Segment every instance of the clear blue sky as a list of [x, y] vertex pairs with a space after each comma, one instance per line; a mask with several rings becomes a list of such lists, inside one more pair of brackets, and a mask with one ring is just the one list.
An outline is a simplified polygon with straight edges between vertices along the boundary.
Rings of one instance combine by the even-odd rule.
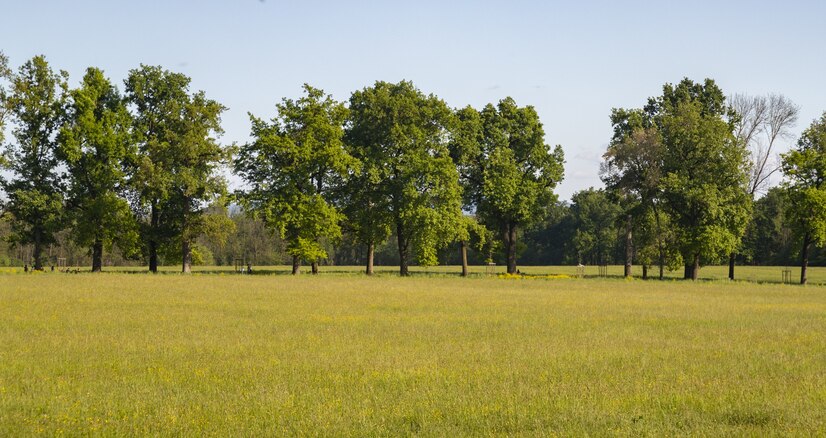
[[453, 106], [480, 106], [512, 95], [520, 105], [535, 105], [545, 126], [547, 143], [563, 145], [566, 155], [566, 179], [557, 191], [566, 200], [574, 191], [599, 185], [598, 166], [611, 132], [608, 116], [612, 107], [640, 107], [648, 96], [657, 95], [665, 82], [713, 77], [727, 94], [782, 92], [802, 107], [795, 135], [826, 109], [826, 1], [607, 1], [591, 2], [531, 1], [391, 1], [380, 2], [243, 0], [157, 1], [23, 0], [0, 3], [0, 47], [16, 66], [36, 54], [45, 54], [53, 66], [69, 71], [74, 86], [88, 65], [102, 67], [119, 85], [129, 70], [142, 63], [162, 66], [192, 76], [194, 86], [230, 108], [224, 118], [225, 142], [245, 142], [249, 135], [248, 110], [261, 117], [274, 116], [274, 104], [283, 97], [297, 97], [305, 81], [345, 101], [351, 92], [380, 80], [410, 79], [423, 91], [436, 94]]

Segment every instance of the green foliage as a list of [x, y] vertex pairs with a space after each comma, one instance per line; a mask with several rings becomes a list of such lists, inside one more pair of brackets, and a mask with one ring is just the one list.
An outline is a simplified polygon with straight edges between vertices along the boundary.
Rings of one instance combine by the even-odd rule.
[[12, 232], [10, 239], [13, 244], [34, 244], [34, 265], [38, 270], [43, 266], [42, 251], [45, 246], [55, 241], [55, 233], [63, 227], [63, 182], [58, 170], [59, 162], [57, 154], [56, 134], [59, 129], [64, 112], [67, 85], [65, 72], [55, 73], [43, 56], [36, 56], [21, 66], [16, 74], [11, 75], [10, 88], [3, 104], [13, 124], [12, 132], [16, 141], [5, 145], [3, 153], [5, 166], [9, 174], [0, 177], [0, 186], [7, 196], [3, 204], [4, 211], [12, 216]]
[[436, 264], [438, 249], [457, 239], [456, 231], [462, 224], [461, 189], [456, 168], [449, 154], [447, 138], [454, 121], [452, 112], [443, 101], [432, 95], [426, 97], [410, 82], [403, 81], [396, 84], [378, 82], [372, 87], [354, 92], [350, 100], [350, 115], [346, 141], [351, 154], [362, 162], [362, 172], [346, 186], [343, 202], [355, 234], [361, 242], [369, 245], [379, 243], [387, 238], [392, 227], [398, 240], [401, 274], [406, 275], [409, 254], [413, 253], [420, 265]]
[[599, 264], [608, 264], [612, 253], [617, 243], [617, 236], [618, 230], [616, 226], [622, 211], [620, 205], [610, 199], [604, 190], [590, 189], [577, 192], [572, 197], [571, 213], [575, 230], [572, 240], [572, 245], [576, 252], [578, 263]]
[[544, 130], [533, 107], [518, 107], [512, 98], [505, 98], [495, 107], [489, 103], [481, 112], [485, 136], [481, 154], [476, 156], [481, 168], [481, 191], [477, 204], [478, 211], [483, 220], [496, 230], [507, 225], [527, 227], [542, 219], [546, 213], [546, 207], [557, 199], [552, 189], [562, 180], [564, 159], [561, 146], [557, 146], [552, 150], [544, 141]]
[[792, 231], [784, 216], [788, 203], [788, 191], [782, 187], [773, 187], [764, 196], [756, 200], [754, 204], [753, 217], [747, 230], [741, 251], [745, 262], [761, 265], [774, 265], [779, 266], [795, 263], [792, 259], [793, 252], [798, 249], [792, 247], [794, 240]]
[[253, 141], [241, 147], [235, 162], [235, 171], [251, 187], [239, 195], [242, 204], [251, 214], [262, 219], [267, 226], [278, 231], [287, 242], [287, 252], [296, 258], [313, 261], [328, 257], [321, 242], [322, 238], [337, 240], [341, 238], [340, 222], [345, 218], [331, 202], [331, 188], [345, 180], [358, 168], [358, 162], [345, 151], [342, 140], [344, 123], [347, 116], [347, 109], [320, 90], [304, 84], [305, 96], [297, 100], [284, 99], [277, 107], [278, 116], [269, 123], [251, 115]]
[[139, 148], [139, 157], [135, 160], [131, 184], [136, 192], [137, 210], [146, 219], [143, 230], [144, 238], [149, 245], [150, 270], [159, 245], [172, 239], [180, 239], [184, 268], [187, 272], [190, 245], [204, 230], [203, 218], [206, 205], [226, 195], [226, 182], [217, 170], [230, 159], [231, 149], [222, 146], [215, 137], [223, 133], [220, 116], [227, 109], [217, 102], [206, 98], [204, 92], [189, 93], [190, 79], [184, 75], [167, 71], [159, 67], [141, 65], [139, 69], [131, 70], [126, 81], [126, 95], [135, 112], [133, 125]]
[[795, 148], [782, 156], [783, 171], [787, 179], [785, 186], [788, 191], [788, 205], [786, 211], [786, 216], [789, 224], [796, 235], [802, 238], [807, 238], [813, 243], [821, 247], [826, 241], [826, 112], [819, 119], [814, 121], [802, 134]]
[[553, 191], [557, 183], [562, 180], [564, 158], [562, 148], [557, 145], [553, 150], [545, 143], [544, 130], [534, 107], [518, 107], [512, 98], [507, 98], [500, 101], [497, 106], [489, 104], [479, 113], [469, 107], [458, 111], [458, 129], [451, 148], [466, 187], [466, 205], [474, 209], [479, 220], [491, 229], [501, 232], [504, 239], [509, 271], [516, 271], [516, 229], [529, 227], [541, 221], [547, 215], [548, 207], [557, 199]]
[[[639, 221], [646, 217], [654, 219], [654, 226], [642, 227], [650, 234], [642, 239], [650, 244], [656, 242], [661, 260], [665, 258], [666, 242], [673, 238], [684, 260], [689, 261], [698, 258], [707, 261], [714, 260], [737, 249], [750, 217], [751, 199], [747, 191], [749, 162], [746, 147], [734, 137], [733, 128], [738, 116], [726, 105], [723, 93], [713, 80], [707, 79], [701, 84], [685, 79], [676, 85], [665, 84], [662, 96], [651, 98], [643, 110], [613, 109], [611, 120], [614, 127], [614, 135], [605, 157], [602, 177], [610, 192], [627, 201], [628, 209]], [[674, 230], [662, 229], [665, 220]], [[649, 255], [654, 249], [648, 248], [643, 251]]]
[[136, 150], [130, 130], [131, 118], [121, 97], [116, 89], [98, 68], [88, 68], [80, 88], [71, 91], [67, 119], [58, 136], [58, 155], [68, 170], [69, 188], [67, 196], [67, 212], [72, 222], [72, 233], [75, 243], [81, 246], [105, 245], [108, 249], [115, 242], [122, 251], [130, 252], [138, 245], [138, 230], [127, 201], [122, 195], [126, 193], [126, 163], [134, 161]]

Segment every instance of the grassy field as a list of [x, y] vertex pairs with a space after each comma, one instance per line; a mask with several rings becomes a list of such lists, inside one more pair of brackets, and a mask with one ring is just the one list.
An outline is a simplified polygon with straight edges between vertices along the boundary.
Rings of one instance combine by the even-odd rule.
[[628, 281], [614, 279], [508, 280], [482, 276], [468, 279], [447, 276], [375, 277], [348, 275], [292, 276], [77, 274], [0, 275], [0, 436], [51, 435], [174, 435], [197, 436], [349, 435], [354, 436], [550, 435], [811, 435], [826, 432], [826, 288], [728, 282]]

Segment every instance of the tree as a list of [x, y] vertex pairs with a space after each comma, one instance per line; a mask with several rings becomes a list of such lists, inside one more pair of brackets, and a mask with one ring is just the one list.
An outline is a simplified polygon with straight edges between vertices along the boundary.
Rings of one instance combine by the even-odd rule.
[[[480, 187], [477, 165], [474, 161], [480, 154], [484, 136], [481, 115], [477, 110], [469, 106], [456, 111], [456, 116], [449, 145], [450, 155], [458, 170], [462, 192], [462, 206], [465, 211], [475, 211], [475, 201], [478, 197], [478, 191]], [[464, 221], [456, 231], [457, 239], [460, 243], [460, 254], [462, 266], [461, 274], [464, 278], [468, 275], [467, 256], [468, 242], [472, 234], [476, 239], [477, 245], [480, 249], [486, 245], [490, 232], [478, 220], [475, 216], [466, 215]]]
[[571, 211], [575, 230], [572, 243], [577, 255], [578, 263], [589, 263], [601, 265], [608, 264], [611, 260], [611, 254], [617, 243], [617, 220], [622, 214], [622, 207], [611, 200], [604, 190], [589, 189], [576, 192], [572, 197]]
[[[790, 130], [797, 122], [799, 109], [794, 103], [783, 95], [773, 94], [766, 96], [752, 96], [737, 94], [730, 99], [732, 108], [738, 116], [735, 120], [735, 134], [738, 140], [747, 148], [750, 159], [748, 193], [753, 203], [756, 194], [767, 190], [770, 179], [781, 167], [779, 160], [775, 160], [774, 154], [778, 140], [789, 138], [791, 134]], [[734, 273], [736, 252], [731, 252], [729, 259], [729, 278], [734, 281]]]
[[344, 192], [348, 192], [343, 201], [355, 234], [361, 242], [369, 247], [367, 272], [371, 271], [372, 246], [386, 239], [391, 227], [395, 233], [399, 254], [400, 274], [406, 277], [411, 255], [415, 255], [419, 264], [428, 265], [437, 263], [437, 250], [456, 239], [455, 231], [462, 221], [461, 200], [461, 189], [456, 168], [449, 154], [448, 140], [453, 121], [453, 113], [443, 101], [432, 95], [426, 96], [410, 82], [404, 81], [395, 84], [377, 81], [374, 86], [353, 93], [350, 100], [350, 117], [345, 139], [349, 152], [362, 163], [361, 175], [351, 180]]
[[802, 134], [795, 148], [782, 156], [782, 169], [787, 179], [785, 186], [788, 191], [788, 205], [786, 211], [786, 216], [789, 224], [795, 233], [802, 241], [801, 256], [801, 284], [807, 284], [807, 270], [809, 259], [809, 251], [812, 244], [820, 246], [826, 242], [826, 112], [820, 118], [814, 121]]
[[55, 233], [63, 227], [63, 181], [58, 170], [59, 162], [56, 152], [57, 147], [56, 138], [63, 117], [67, 86], [66, 82], [68, 74], [64, 71], [55, 74], [43, 56], [36, 56], [21, 66], [16, 74], [11, 75], [10, 88], [3, 105], [14, 125], [12, 132], [16, 141], [4, 147], [4, 159], [9, 175], [0, 177], [0, 187], [6, 194], [7, 198], [3, 206], [5, 213], [11, 214], [11, 243], [16, 244], [33, 244], [33, 268], [39, 270], [43, 268], [43, 249], [55, 240]]
[[[219, 168], [230, 159], [231, 150], [220, 145], [215, 137], [223, 133], [220, 116], [226, 108], [217, 102], [206, 98], [202, 91], [190, 94], [189, 89], [190, 79], [184, 75], [167, 71], [160, 67], [142, 66], [138, 69], [131, 70], [126, 81], [126, 95], [135, 112], [133, 124], [139, 147], [139, 157], [136, 161], [131, 183], [136, 193], [135, 207], [141, 216], [149, 218], [142, 229], [147, 246], [150, 272], [157, 272], [159, 250], [162, 244], [176, 245], [180, 250], [183, 273], [190, 272], [192, 244], [198, 236], [213, 225], [204, 221], [205, 206], [226, 195], [226, 182], [218, 173]], [[229, 226], [229, 220], [222, 223]]]
[[681, 253], [686, 263], [685, 278], [697, 279], [701, 259], [710, 260], [729, 254], [737, 247], [744, 232], [751, 206], [746, 187], [748, 180], [748, 164], [746, 148], [734, 137], [732, 122], [734, 114], [726, 105], [723, 93], [711, 79], [706, 79], [703, 85], [684, 78], [678, 85], [665, 84], [662, 97], [650, 98], [645, 110], [661, 134], [663, 141], [663, 162], [661, 186], [663, 203], [675, 226]]
[[[469, 201], [481, 222], [491, 229], [498, 230], [503, 240], [508, 273], [516, 273], [516, 249], [519, 230], [541, 222], [557, 198], [553, 191], [563, 176], [564, 155], [561, 147], [557, 146], [552, 150], [545, 142], [545, 133], [534, 107], [518, 107], [512, 98], [507, 98], [500, 101], [497, 106], [487, 105], [479, 114], [481, 131], [475, 146], [473, 141], [466, 141], [467, 148], [463, 151], [463, 172], [468, 183]], [[465, 110], [467, 120], [474, 117], [469, 110]]]
[[[638, 228], [646, 231], [646, 236], [638, 236], [638, 242], [656, 243], [660, 270], [660, 278], [662, 278], [666, 252], [662, 238], [664, 234], [662, 224], [663, 218], [660, 206], [661, 194], [660, 182], [662, 175], [663, 145], [660, 133], [653, 121], [641, 110], [613, 109], [611, 116], [611, 121], [614, 128], [614, 135], [604, 156], [604, 161], [601, 167], [601, 178], [606, 185], [607, 191], [624, 206], [626, 222], [625, 276], [630, 277], [633, 260], [632, 235], [635, 219], [638, 223]], [[647, 276], [647, 266], [652, 261], [647, 258], [647, 263], [643, 263], [644, 276]], [[640, 252], [649, 257], [651, 250]], [[649, 219], [654, 219], [653, 223], [645, 222]], [[644, 245], [637, 245], [642, 250]]]
[[137, 230], [127, 201], [123, 196], [126, 182], [125, 163], [134, 159], [136, 151], [130, 132], [131, 118], [119, 93], [99, 68], [88, 68], [79, 88], [71, 91], [66, 124], [62, 128], [58, 136], [58, 155], [68, 170], [69, 188], [66, 201], [68, 214], [71, 220], [73, 240], [77, 244], [91, 249], [93, 272], [101, 272], [104, 246], [110, 248], [114, 242], [123, 250], [130, 250], [137, 242]]
[[765, 195], [755, 201], [752, 219], [748, 228], [739, 254], [749, 263], [760, 265], [788, 265], [791, 261], [793, 234], [784, 217], [784, 213], [787, 208], [787, 190], [781, 186], [769, 189]]
[[317, 273], [317, 261], [328, 256], [319, 239], [325, 238], [335, 240], [341, 237], [340, 223], [344, 215], [331, 203], [331, 189], [337, 181], [345, 180], [356, 168], [358, 162], [345, 151], [342, 140], [344, 123], [347, 116], [347, 109], [320, 90], [304, 84], [305, 96], [297, 100], [285, 99], [277, 106], [278, 116], [269, 123], [251, 115], [253, 141], [241, 147], [235, 162], [236, 173], [251, 187], [240, 194], [240, 199], [247, 210], [263, 220], [267, 226], [278, 231], [287, 242], [287, 251], [293, 258], [293, 274], [298, 274], [301, 259], [311, 260], [313, 274]]

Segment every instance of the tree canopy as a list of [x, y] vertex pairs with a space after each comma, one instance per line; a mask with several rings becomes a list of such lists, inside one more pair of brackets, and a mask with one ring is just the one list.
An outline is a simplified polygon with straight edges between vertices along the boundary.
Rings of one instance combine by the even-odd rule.
[[89, 67], [79, 88], [71, 90], [66, 121], [58, 136], [58, 156], [66, 166], [68, 173], [68, 187], [66, 203], [66, 210], [72, 225], [72, 233], [77, 244], [91, 249], [93, 273], [102, 270], [103, 249], [117, 243], [122, 250], [131, 251], [137, 243], [137, 227], [125, 196], [127, 163], [135, 161], [136, 148], [131, 133], [131, 117], [120, 94], [99, 69]]
[[411, 254], [422, 265], [436, 264], [437, 250], [456, 238], [454, 232], [462, 220], [461, 203], [461, 189], [457, 171], [449, 154], [448, 141], [454, 118], [452, 111], [443, 101], [432, 95], [426, 96], [410, 82], [404, 81], [395, 84], [378, 81], [374, 86], [354, 92], [350, 100], [350, 118], [345, 138], [351, 155], [362, 162], [362, 175], [349, 185], [353, 194], [349, 210], [365, 208], [371, 213], [355, 215], [356, 227], [363, 233], [366, 227], [375, 228], [378, 234], [364, 236], [370, 239], [382, 236], [382, 231], [391, 230], [396, 234], [400, 262], [400, 275], [407, 275]]
[[315, 268], [317, 260], [328, 257], [320, 239], [338, 240], [341, 236], [340, 224], [345, 218], [332, 202], [334, 186], [343, 182], [358, 168], [358, 162], [346, 152], [342, 140], [344, 122], [347, 116], [347, 109], [320, 90], [304, 84], [305, 96], [297, 100], [285, 99], [277, 107], [278, 115], [269, 123], [251, 115], [253, 141], [241, 147], [235, 162], [235, 170], [245, 181], [250, 188], [240, 194], [239, 199], [248, 211], [261, 219], [272, 229], [276, 230], [288, 242], [287, 251], [293, 258], [293, 273], [297, 274], [300, 260], [310, 260]]
[[32, 244], [34, 248], [32, 261], [34, 269], [42, 269], [44, 264], [43, 251], [45, 246], [55, 242], [55, 233], [64, 226], [63, 193], [64, 181], [59, 170], [60, 161], [56, 152], [57, 144], [56, 137], [64, 115], [67, 90], [67, 72], [53, 72], [44, 56], [36, 56], [22, 65], [16, 73], [11, 75], [10, 88], [3, 104], [14, 126], [12, 133], [15, 141], [5, 145], [3, 153], [5, 166], [11, 175], [0, 177], [0, 186], [7, 196], [3, 206], [4, 211], [11, 215], [11, 243], [16, 244]]
[[519, 229], [529, 227], [541, 221], [547, 214], [550, 205], [557, 200], [553, 190], [563, 177], [564, 154], [560, 145], [552, 149], [545, 142], [545, 133], [535, 109], [531, 106], [519, 107], [512, 98], [505, 98], [496, 105], [489, 104], [476, 116], [470, 108], [459, 111], [462, 129], [454, 151], [467, 186], [467, 202], [483, 224], [499, 233], [504, 244], [508, 273], [516, 273], [516, 247]]
[[826, 243], [826, 112], [816, 120], [803, 132], [795, 148], [782, 156], [783, 164], [783, 171], [787, 178], [786, 187], [788, 191], [788, 204], [786, 215], [793, 230], [802, 241], [801, 260], [801, 284], [807, 283], [807, 272], [809, 247], [813, 244], [820, 246]]

